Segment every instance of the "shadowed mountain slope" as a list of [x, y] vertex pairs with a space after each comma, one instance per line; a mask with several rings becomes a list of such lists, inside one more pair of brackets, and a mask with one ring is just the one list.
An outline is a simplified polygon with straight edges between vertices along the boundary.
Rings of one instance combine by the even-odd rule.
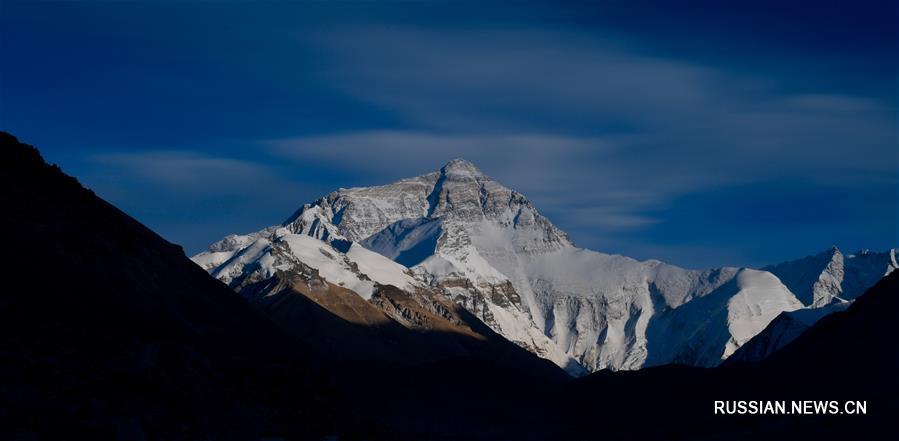
[[238, 291], [280, 326], [291, 333], [307, 348], [319, 354], [318, 364], [332, 369], [351, 364], [371, 362], [414, 366], [461, 358], [494, 363], [539, 381], [561, 384], [572, 379], [551, 362], [540, 358], [500, 336], [463, 308], [435, 293], [423, 290], [413, 295], [390, 285], [377, 285], [371, 299], [366, 300], [354, 292], [326, 281], [313, 270], [306, 268], [307, 272], [281, 272], [261, 281], [238, 286]]
[[899, 399], [899, 352], [896, 348], [895, 338], [897, 334], [895, 314], [899, 307], [899, 272], [894, 271], [854, 301], [848, 309], [826, 316], [795, 340], [762, 362], [762, 366], [768, 373], [791, 372], [805, 377], [806, 381], [818, 380], [832, 384], [848, 392], [868, 393], [894, 400]]
[[293, 339], [226, 286], [213, 279], [184, 256], [181, 248], [168, 242], [83, 187], [76, 180], [44, 162], [37, 151], [0, 132], [0, 204], [3, 208], [0, 229], [7, 232], [4, 244], [15, 251], [4, 258], [5, 282], [0, 291], [0, 430], [11, 437], [158, 439], [243, 439], [287, 432], [301, 437], [327, 433], [331, 391], [307, 368]]

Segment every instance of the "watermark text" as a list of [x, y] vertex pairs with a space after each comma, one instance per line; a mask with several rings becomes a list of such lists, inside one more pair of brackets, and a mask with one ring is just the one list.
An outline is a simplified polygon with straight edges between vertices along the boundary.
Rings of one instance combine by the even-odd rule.
[[714, 414], [719, 415], [852, 415], [863, 415], [867, 413], [867, 402], [851, 400], [847, 401], [825, 400], [736, 400], [730, 401], [717, 399], [714, 403]]

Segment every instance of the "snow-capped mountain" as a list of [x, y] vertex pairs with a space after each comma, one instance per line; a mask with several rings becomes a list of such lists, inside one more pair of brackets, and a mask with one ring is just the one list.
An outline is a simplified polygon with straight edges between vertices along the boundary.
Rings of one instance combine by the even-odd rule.
[[803, 304], [780, 280], [769, 272], [727, 267], [702, 271], [688, 270], [656, 261], [641, 262], [624, 256], [604, 254], [574, 246], [567, 235], [542, 216], [526, 197], [493, 180], [468, 161], [456, 159], [435, 172], [381, 186], [339, 190], [301, 208], [285, 222], [247, 235], [226, 237], [193, 259], [216, 277], [236, 287], [246, 276], [264, 277], [302, 265], [317, 269], [327, 281], [350, 289], [367, 299], [382, 285], [393, 285], [408, 292], [423, 290], [439, 293], [471, 312], [499, 334], [576, 374], [603, 369], [630, 369], [673, 362], [714, 367], [759, 332], [781, 312], [803, 308]]
[[856, 298], [879, 280], [899, 267], [897, 263], [896, 249], [891, 249], [885, 252], [875, 252], [864, 250], [845, 256], [836, 246], [818, 254], [761, 268], [778, 276], [806, 306], [819, 307], [841, 300], [851, 300]]
[[730, 362], [754, 362], [763, 360], [795, 339], [822, 318], [832, 313], [846, 310], [853, 301], [881, 279], [897, 269], [896, 248], [883, 252], [864, 250], [846, 256], [835, 246], [821, 253], [792, 261], [783, 262], [763, 268], [780, 278], [805, 306], [797, 310], [782, 313], [748, 343], [742, 346], [733, 356]]

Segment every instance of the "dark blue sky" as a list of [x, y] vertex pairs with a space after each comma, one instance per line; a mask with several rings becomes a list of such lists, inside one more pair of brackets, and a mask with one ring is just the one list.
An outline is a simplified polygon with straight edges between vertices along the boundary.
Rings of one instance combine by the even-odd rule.
[[227, 233], [252, 231], [283, 220], [299, 206], [339, 187], [380, 184], [434, 170], [453, 157], [466, 157], [495, 178], [530, 197], [538, 208], [582, 246], [644, 259], [657, 258], [686, 266], [761, 265], [814, 253], [834, 244], [847, 251], [899, 246], [899, 171], [897, 2], [659, 1], [542, 3], [418, 1], [414, 2], [20, 2], [0, 0], [0, 128], [31, 144], [98, 193], [193, 254]]

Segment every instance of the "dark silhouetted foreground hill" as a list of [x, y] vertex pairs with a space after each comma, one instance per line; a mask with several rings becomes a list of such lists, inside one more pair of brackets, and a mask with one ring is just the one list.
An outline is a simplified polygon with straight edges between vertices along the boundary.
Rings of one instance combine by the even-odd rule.
[[37, 151], [0, 132], [0, 231], [5, 231], [4, 281], [0, 292], [0, 430], [9, 437], [65, 439], [240, 439], [289, 433], [301, 436], [327, 434], [332, 394], [319, 379], [311, 375], [292, 338], [227, 287], [213, 279], [184, 256], [184, 252], [101, 199], [55, 167], [46, 165]]

